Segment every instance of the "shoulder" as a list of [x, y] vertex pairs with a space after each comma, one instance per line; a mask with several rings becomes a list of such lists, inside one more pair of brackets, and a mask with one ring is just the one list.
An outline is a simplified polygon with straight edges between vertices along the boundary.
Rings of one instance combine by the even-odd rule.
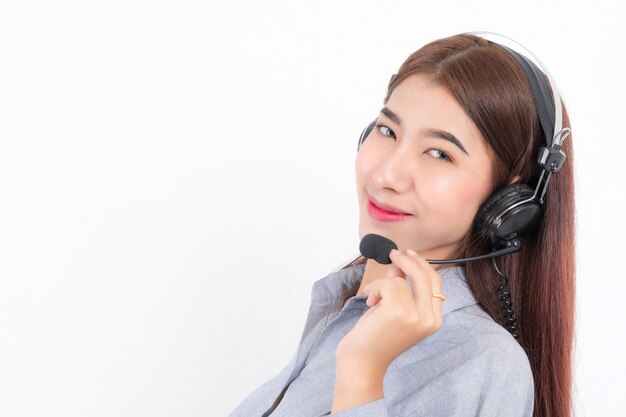
[[483, 417], [508, 416], [531, 417], [534, 404], [534, 383], [529, 361], [524, 350], [510, 333], [496, 322], [476, 304], [457, 309], [444, 316], [444, 324], [439, 330], [407, 351], [393, 362], [385, 382], [385, 392], [393, 408], [401, 415], [408, 415], [417, 409], [424, 414], [454, 416], [479, 415]]
[[482, 391], [489, 391], [493, 389], [499, 389], [502, 395], [508, 395], [515, 391], [531, 403], [534, 390], [534, 383], [532, 371], [527, 354], [517, 340], [511, 335], [509, 331], [493, 320], [477, 303], [451, 313], [448, 317], [448, 324], [453, 332], [457, 334], [463, 334], [466, 341], [470, 341], [472, 354], [479, 358], [479, 365], [484, 376]]
[[[507, 416], [532, 416], [534, 405], [534, 380], [528, 357], [519, 342], [504, 328], [496, 322], [477, 303], [454, 311], [446, 316], [442, 328], [435, 333], [430, 348], [443, 356], [450, 377], [441, 391], [445, 393], [448, 415], [467, 415], [498, 416], [502, 415], [502, 410], [507, 410]], [[433, 404], [443, 405], [436, 400]]]

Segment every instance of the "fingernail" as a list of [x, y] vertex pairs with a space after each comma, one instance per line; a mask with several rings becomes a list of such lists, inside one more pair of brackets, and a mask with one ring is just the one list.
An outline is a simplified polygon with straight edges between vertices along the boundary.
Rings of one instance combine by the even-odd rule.
[[418, 254], [417, 253], [411, 249], [407, 249], [407, 254], [414, 255]]
[[400, 251], [396, 249], [392, 249], [390, 253], [390, 256], [395, 256], [401, 253]]

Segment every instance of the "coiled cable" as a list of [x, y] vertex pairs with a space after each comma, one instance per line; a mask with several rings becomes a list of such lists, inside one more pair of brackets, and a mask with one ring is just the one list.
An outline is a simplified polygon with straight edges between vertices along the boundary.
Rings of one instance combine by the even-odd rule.
[[500, 271], [496, 263], [495, 256], [492, 260], [493, 265], [497, 273], [502, 277], [503, 281], [497, 290], [500, 295], [499, 299], [503, 307], [503, 314], [507, 330], [512, 334], [515, 339], [519, 339], [519, 335], [516, 332], [518, 328], [515, 324], [516, 320], [514, 317], [514, 312], [512, 308], [511, 293], [505, 290], [505, 288], [509, 283], [509, 278]]

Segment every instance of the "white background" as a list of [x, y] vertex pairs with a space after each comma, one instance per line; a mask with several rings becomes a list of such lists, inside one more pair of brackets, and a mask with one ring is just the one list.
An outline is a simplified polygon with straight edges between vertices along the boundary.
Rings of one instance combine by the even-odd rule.
[[3, 2], [0, 12], [0, 416], [225, 416], [249, 393], [284, 367], [295, 352], [304, 325], [312, 283], [358, 253], [358, 208], [353, 178], [358, 135], [379, 111], [389, 78], [409, 54], [431, 40], [465, 31], [488, 30], [509, 35], [533, 51], [547, 65], [558, 84], [572, 120], [576, 172], [578, 280], [575, 386], [578, 416], [617, 415], [623, 408], [626, 340], [624, 329], [626, 281], [617, 260], [623, 259], [625, 224], [624, 162], [625, 14], [623, 2], [549, 2], [289, 1], [238, 2], [109, 0], [105, 2]]

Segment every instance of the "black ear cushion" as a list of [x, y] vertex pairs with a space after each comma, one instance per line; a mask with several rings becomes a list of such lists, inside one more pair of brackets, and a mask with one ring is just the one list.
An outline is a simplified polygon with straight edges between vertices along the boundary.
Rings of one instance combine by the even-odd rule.
[[516, 183], [500, 189], [493, 193], [480, 208], [476, 217], [475, 226], [477, 233], [489, 231], [492, 221], [502, 213], [505, 208], [515, 203], [532, 197], [534, 191], [529, 185]]
[[362, 132], [359, 138], [358, 147], [357, 146], [357, 151], [359, 150], [362, 144], [369, 135], [374, 128], [377, 121], [376, 117]]

